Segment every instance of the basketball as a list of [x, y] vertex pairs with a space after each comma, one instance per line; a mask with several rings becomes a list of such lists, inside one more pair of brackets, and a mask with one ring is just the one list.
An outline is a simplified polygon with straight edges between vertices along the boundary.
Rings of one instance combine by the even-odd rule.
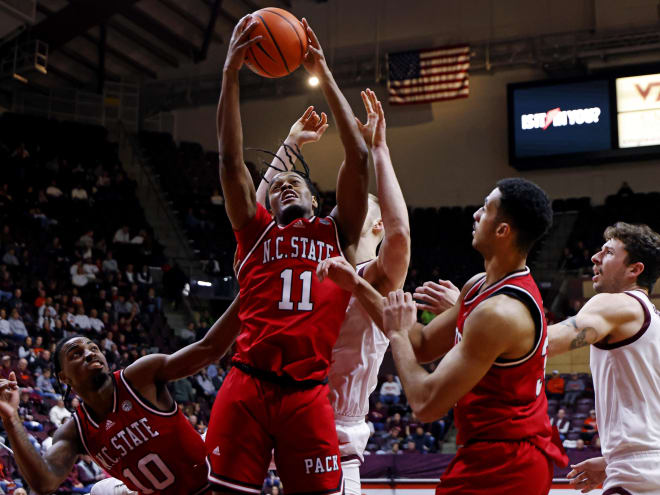
[[251, 33], [251, 38], [258, 36], [263, 36], [262, 40], [248, 48], [245, 61], [250, 69], [261, 76], [271, 78], [283, 77], [291, 73], [300, 66], [307, 48], [307, 36], [301, 23], [297, 18], [287, 11], [279, 8], [265, 8], [252, 13], [253, 18], [259, 21], [257, 28]]

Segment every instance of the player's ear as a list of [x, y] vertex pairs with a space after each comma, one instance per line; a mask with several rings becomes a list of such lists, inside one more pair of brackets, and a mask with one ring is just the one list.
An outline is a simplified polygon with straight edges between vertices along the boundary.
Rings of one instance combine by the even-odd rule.
[[317, 209], [319, 205], [316, 196], [312, 196], [312, 205], [314, 210], [316, 210]]
[[641, 275], [645, 268], [643, 263], [641, 262], [638, 262], [628, 265], [627, 269], [631, 275], [632, 275], [637, 278]]

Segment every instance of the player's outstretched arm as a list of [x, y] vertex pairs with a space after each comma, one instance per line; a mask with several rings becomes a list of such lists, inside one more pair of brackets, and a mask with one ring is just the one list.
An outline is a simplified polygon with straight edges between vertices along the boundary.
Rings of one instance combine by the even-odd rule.
[[54, 492], [67, 477], [71, 470], [78, 456], [82, 451], [75, 427], [73, 418], [59, 428], [54, 435], [52, 446], [43, 458], [35, 449], [29, 439], [26, 431], [18, 414], [19, 390], [13, 371], [8, 380], [0, 378], [0, 415], [14, 453], [14, 458], [21, 474], [33, 490], [39, 494], [48, 494]]
[[[394, 360], [407, 398], [412, 409], [422, 422], [429, 422], [439, 419], [462, 397], [474, 387], [488, 371], [497, 357], [504, 353], [516, 337], [516, 331], [511, 327], [517, 325], [516, 318], [522, 316], [524, 321], [526, 308], [516, 301], [520, 308], [513, 305], [482, 304], [472, 313], [464, 325], [463, 339], [447, 353], [434, 372], [430, 374], [418, 364], [408, 332], [416, 325], [416, 307], [411, 295], [399, 290], [389, 295], [383, 309], [383, 321], [385, 333], [389, 336]], [[527, 319], [532, 320], [528, 313]]]
[[548, 344], [548, 355], [552, 356], [560, 354], [601, 341], [617, 329], [632, 322], [638, 322], [640, 328], [643, 321], [644, 315], [642, 307], [640, 303], [627, 294], [619, 293], [602, 293], [594, 296], [584, 305], [576, 315], [561, 322], [548, 327], [549, 346]]
[[288, 135], [283, 144], [278, 150], [271, 163], [271, 167], [267, 169], [257, 189], [256, 198], [257, 202], [265, 206], [269, 183], [272, 178], [279, 172], [275, 169], [288, 170], [292, 169], [296, 161], [296, 155], [285, 147], [289, 146], [295, 150], [297, 147], [301, 149], [305, 143], [318, 142], [329, 126], [325, 112], [322, 112], [320, 117], [314, 110], [314, 106], [309, 106], [302, 116], [293, 124]]
[[225, 312], [213, 325], [202, 339], [183, 348], [170, 355], [162, 354], [152, 354], [139, 359], [125, 369], [125, 373], [131, 382], [138, 387], [154, 384], [162, 384], [180, 379], [194, 374], [221, 358], [230, 348], [240, 331], [240, 321], [238, 315], [240, 304], [238, 296]]
[[253, 218], [256, 212], [255, 188], [249, 172], [243, 160], [243, 137], [239, 103], [239, 72], [244, 62], [246, 49], [252, 44], [260, 40], [260, 36], [249, 39], [250, 34], [259, 24], [248, 15], [241, 19], [234, 29], [229, 45], [222, 76], [222, 87], [217, 109], [216, 119], [219, 155], [220, 177], [227, 213], [233, 228], [238, 231]]
[[[384, 231], [384, 236], [376, 263], [368, 266], [365, 276], [383, 295], [403, 286], [407, 272], [410, 259], [410, 228], [407, 207], [393, 167], [389, 150], [386, 140], [386, 122], [382, 104], [371, 89], [362, 92], [362, 97], [368, 117], [367, 125], [358, 124], [367, 145], [371, 149], [374, 165], [377, 189]], [[375, 266], [375, 275], [369, 273], [371, 266]]]
[[336, 218], [341, 231], [343, 247], [347, 256], [351, 257], [359, 239], [367, 210], [368, 170], [368, 150], [360, 132], [349, 104], [336, 83], [332, 74], [328, 67], [320, 44], [317, 37], [304, 18], [303, 24], [308, 36], [308, 50], [305, 56], [303, 63], [308, 72], [318, 77], [327, 102], [334, 116], [345, 153], [345, 159], [339, 170], [337, 186], [337, 209], [333, 214]]

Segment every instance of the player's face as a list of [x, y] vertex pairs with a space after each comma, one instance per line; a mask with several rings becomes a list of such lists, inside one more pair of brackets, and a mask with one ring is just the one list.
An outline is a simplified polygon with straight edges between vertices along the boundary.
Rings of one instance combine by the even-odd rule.
[[496, 228], [499, 223], [499, 208], [501, 193], [497, 187], [485, 198], [484, 205], [475, 212], [473, 216], [474, 221], [472, 234], [473, 236], [472, 244], [474, 248], [480, 251], [492, 241]]
[[304, 179], [294, 172], [282, 172], [274, 177], [270, 184], [268, 193], [271, 210], [278, 223], [286, 225], [297, 218], [303, 217], [308, 218], [312, 216], [314, 204], [313, 198], [309, 189]]
[[630, 272], [630, 266], [628, 262], [628, 254], [623, 243], [617, 239], [609, 239], [603, 246], [600, 251], [593, 255], [591, 259], [594, 264], [593, 269], [594, 274], [592, 278], [594, 290], [599, 293], [614, 293], [622, 291], [635, 277]]
[[86, 338], [78, 337], [72, 339], [64, 344], [60, 352], [60, 361], [62, 364], [62, 372], [61, 377], [63, 382], [71, 385], [74, 389], [78, 390], [87, 386], [99, 387], [104, 383], [109, 372], [109, 368], [105, 357], [98, 346], [93, 342]]

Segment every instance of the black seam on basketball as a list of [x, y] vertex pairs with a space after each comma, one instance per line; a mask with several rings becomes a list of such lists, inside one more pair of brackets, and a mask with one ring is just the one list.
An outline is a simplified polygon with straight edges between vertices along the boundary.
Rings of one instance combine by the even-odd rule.
[[259, 62], [256, 56], [253, 51], [253, 47], [251, 46], [250, 45], [249, 50], [250, 54], [255, 63], [262, 72], [271, 77], [275, 77], [264, 68]]
[[279, 16], [283, 19], [291, 26], [299, 41], [299, 43], [301, 51], [301, 57], [304, 57], [304, 53], [303, 44], [301, 39], [294, 25], [286, 17], [279, 13], [270, 9], [271, 8], [265, 8], [266, 11]]
[[268, 57], [268, 58], [274, 62], [275, 62], [275, 60], [265, 49], [260, 42], [255, 45]]
[[285, 66], [287, 73], [291, 72], [289, 69], [287, 62], [277, 42], [271, 32], [266, 22], [263, 17], [260, 15], [257, 17], [259, 17], [268, 33], [280, 56]]

